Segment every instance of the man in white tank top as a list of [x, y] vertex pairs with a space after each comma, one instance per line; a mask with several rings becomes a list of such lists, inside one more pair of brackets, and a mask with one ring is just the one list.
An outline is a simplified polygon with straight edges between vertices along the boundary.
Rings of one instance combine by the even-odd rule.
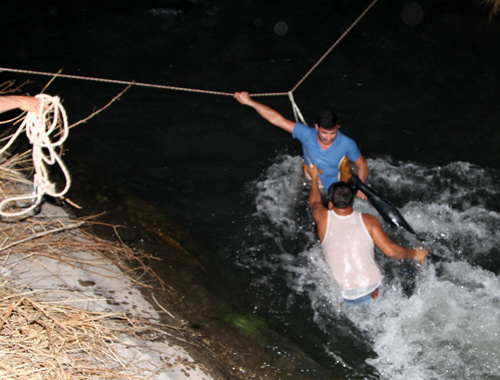
[[313, 164], [308, 170], [312, 178], [309, 202], [313, 218], [316, 224], [326, 261], [332, 271], [334, 279], [341, 286], [343, 299], [348, 303], [361, 303], [377, 296], [379, 287], [382, 279], [382, 275], [374, 257], [374, 244], [385, 254], [397, 260], [406, 259], [414, 259], [422, 262], [428, 254], [428, 250], [407, 248], [394, 243], [384, 232], [379, 222], [374, 216], [353, 211], [354, 194], [346, 183], [342, 182], [335, 183], [329, 188], [327, 196], [328, 202], [328, 209], [323, 206], [317, 179], [319, 169]]

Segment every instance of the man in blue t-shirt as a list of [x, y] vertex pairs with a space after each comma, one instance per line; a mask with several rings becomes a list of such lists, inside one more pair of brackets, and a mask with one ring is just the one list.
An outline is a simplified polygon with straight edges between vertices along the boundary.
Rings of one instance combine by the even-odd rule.
[[[247, 92], [237, 92], [233, 95], [239, 103], [252, 107], [265, 119], [272, 124], [281, 128], [288, 132], [302, 143], [306, 173], [308, 166], [312, 164], [317, 165], [320, 173], [319, 177], [321, 185], [326, 190], [337, 181], [339, 163], [343, 156], [347, 156], [349, 160], [355, 163], [358, 177], [364, 182], [366, 181], [368, 174], [367, 164], [354, 141], [339, 131], [340, 125], [337, 115], [332, 111], [325, 111], [320, 114], [314, 128], [312, 128], [300, 123], [296, 123], [284, 117], [279, 113], [267, 106], [252, 99]], [[366, 200], [366, 196], [359, 190], [357, 196]]]

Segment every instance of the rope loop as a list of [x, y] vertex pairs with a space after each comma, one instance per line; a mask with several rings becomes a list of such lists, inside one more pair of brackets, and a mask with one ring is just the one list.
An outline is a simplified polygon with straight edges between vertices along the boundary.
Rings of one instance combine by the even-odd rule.
[[293, 94], [290, 90], [290, 92], [288, 92], [288, 96], [291, 103], [294, 114], [295, 120], [297, 123], [300, 119], [300, 122], [306, 125], [308, 125], [307, 124], [299, 108], [294, 100]]
[[[35, 95], [41, 102], [40, 109], [36, 112], [27, 112], [20, 126], [0, 152], [2, 155], [24, 130], [32, 146], [32, 158], [35, 171], [33, 182], [33, 193], [4, 199], [0, 204], [0, 215], [4, 217], [16, 217], [26, 215], [37, 207], [45, 194], [54, 197], [61, 197], [69, 190], [71, 183], [71, 178], [68, 170], [55, 148], [61, 147], [68, 136], [69, 130], [66, 113], [58, 97], [44, 94]], [[47, 165], [53, 165], [57, 164], [64, 175], [66, 183], [62, 191], [57, 191], [55, 183], [51, 181]], [[23, 209], [16, 212], [10, 212], [4, 211], [15, 203], [15, 207]], [[28, 208], [22, 206], [26, 201], [32, 203]]]

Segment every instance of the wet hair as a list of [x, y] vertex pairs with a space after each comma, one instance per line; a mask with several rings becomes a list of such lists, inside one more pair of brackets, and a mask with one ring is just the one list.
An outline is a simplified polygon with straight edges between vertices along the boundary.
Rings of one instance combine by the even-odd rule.
[[349, 185], [344, 182], [337, 182], [332, 184], [329, 189], [327, 195], [328, 201], [332, 202], [334, 207], [340, 209], [344, 209], [352, 206], [354, 201], [354, 194]]
[[327, 130], [331, 130], [335, 128], [339, 123], [339, 119], [337, 115], [334, 111], [330, 111], [326, 110], [328, 111], [323, 111], [318, 115], [317, 122], [318, 126], [323, 128]]

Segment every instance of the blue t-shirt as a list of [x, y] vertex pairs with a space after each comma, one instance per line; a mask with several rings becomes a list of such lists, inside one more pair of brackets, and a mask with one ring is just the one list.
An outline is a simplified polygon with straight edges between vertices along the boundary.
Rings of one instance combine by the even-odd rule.
[[338, 181], [338, 164], [344, 155], [352, 162], [357, 160], [361, 154], [355, 142], [350, 138], [338, 131], [332, 145], [325, 150], [322, 150], [317, 137], [317, 130], [300, 123], [296, 123], [293, 130], [292, 136], [297, 139], [302, 143], [305, 164], [308, 165], [311, 163], [316, 164], [319, 170], [322, 170], [323, 174], [319, 173], [319, 177], [323, 186], [327, 189], [334, 183]]

